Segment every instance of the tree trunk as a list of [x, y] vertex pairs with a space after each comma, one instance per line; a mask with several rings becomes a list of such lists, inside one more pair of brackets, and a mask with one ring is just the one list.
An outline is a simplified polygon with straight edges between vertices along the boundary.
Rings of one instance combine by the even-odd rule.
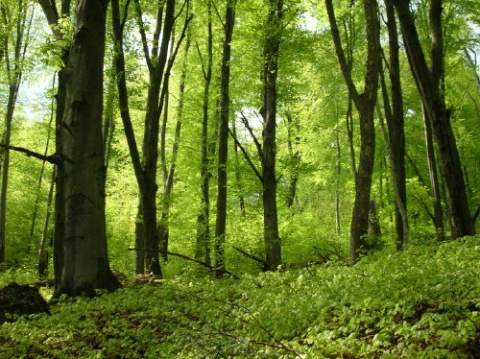
[[67, 69], [66, 95], [65, 110], [62, 127], [59, 132], [62, 147], [58, 149], [62, 162], [59, 170], [63, 173], [63, 190], [65, 218], [63, 249], [63, 265], [61, 277], [58, 285], [55, 289], [54, 298], [64, 294], [93, 296], [96, 289], [116, 290], [120, 284], [110, 270], [108, 259], [105, 223], [105, 170], [102, 128], [103, 96], [103, 66], [105, 46], [105, 33], [107, 0], [81, 0], [77, 1], [73, 41]]
[[[210, 177], [211, 179], [210, 164], [211, 160], [209, 150], [209, 116], [210, 91], [212, 76], [213, 54], [213, 39], [212, 16], [212, 0], [208, 0], [207, 5], [207, 46], [206, 63], [202, 62], [202, 69], [204, 80], [204, 87], [202, 103], [202, 132], [201, 155], [201, 183], [200, 187], [201, 191], [200, 210], [197, 219], [197, 233], [195, 253], [195, 259], [203, 261], [211, 266], [210, 249]], [[200, 54], [199, 46], [198, 50]]]
[[[188, 64], [188, 58], [191, 41], [190, 42], [190, 31], [186, 38], [184, 57], [182, 66], [176, 118], [177, 118], [175, 129], [170, 162], [170, 166], [167, 170], [165, 147], [165, 138], [167, 123], [167, 113], [168, 106], [165, 106], [164, 117], [162, 128], [161, 142], [163, 179], [163, 191], [161, 203], [161, 216], [158, 228], [158, 233], [161, 256], [163, 260], [168, 261], [169, 229], [169, 221], [172, 193], [178, 153], [182, 125], [185, 94], [186, 80]], [[165, 90], [165, 99], [168, 100], [168, 94]], [[168, 79], [165, 75], [164, 83], [168, 83]]]
[[335, 181], [335, 222], [336, 234], [340, 236], [342, 226], [341, 226], [340, 203], [340, 177], [342, 168], [341, 161], [341, 144], [339, 134], [340, 131], [338, 121], [338, 111], [336, 111], [337, 115], [337, 124], [335, 129], [336, 153], [336, 158]]
[[49, 254], [46, 248], [47, 244], [47, 240], [50, 236], [50, 230], [49, 232], [50, 224], [50, 220], [52, 209], [53, 193], [55, 186], [55, 176], [56, 168], [52, 172], [52, 177], [49, 191], [47, 199], [46, 215], [45, 216], [38, 253], [38, 274], [41, 279], [47, 277], [48, 271]]
[[278, 60], [281, 37], [281, 32], [283, 8], [283, 0], [268, 0], [269, 7], [266, 28], [266, 36], [264, 46], [264, 64], [262, 78], [263, 85], [262, 114], [264, 120], [262, 133], [263, 139], [262, 166], [263, 171], [262, 176], [263, 191], [264, 223], [264, 237], [267, 266], [269, 270], [275, 270], [282, 264], [281, 249], [281, 240], [279, 236], [278, 224], [277, 197], [277, 182], [275, 169], [276, 161], [277, 91]]
[[[65, 211], [64, 207], [65, 203], [64, 194], [64, 176], [63, 171], [60, 171], [57, 165], [55, 183], [55, 219], [53, 244], [54, 270], [55, 288], [59, 287], [64, 265], [64, 256], [65, 220]], [[62, 148], [62, 140], [61, 131], [63, 127], [63, 115], [65, 111], [66, 103], [66, 89], [67, 75], [65, 67], [70, 56], [70, 47], [63, 47], [61, 56], [64, 67], [58, 72], [56, 101], [55, 124], [56, 131], [55, 144], [57, 151]], [[61, 0], [60, 16], [55, 3], [45, 0], [39, 0], [39, 2], [54, 36], [59, 40], [63, 40], [63, 33], [59, 30], [57, 26], [61, 17], [70, 17], [71, 0]]]
[[[40, 200], [42, 191], [41, 191], [43, 180], [44, 173], [45, 171], [46, 161], [43, 161], [39, 176], [37, 190], [37, 194], [34, 206], [32, 217], [32, 222], [30, 228], [29, 236], [31, 244], [33, 240], [34, 232], [36, 223], [37, 215], [39, 208]], [[55, 100], [56, 99], [52, 98], [51, 105], [51, 110], [50, 117], [48, 125], [49, 130], [48, 131], [46, 143], [45, 148], [43, 155], [46, 157], [48, 153], [50, 145], [51, 133], [52, 124], [54, 117], [54, 110]], [[53, 75], [53, 83], [52, 87], [55, 87], [56, 75]], [[54, 176], [53, 178], [53, 184], [54, 182]]]
[[432, 43], [431, 60], [431, 68], [428, 67], [411, 11], [409, 0], [393, 0], [398, 16], [410, 65], [417, 88], [428, 117], [429, 117], [438, 147], [438, 155], [441, 173], [444, 180], [446, 192], [446, 201], [450, 222], [452, 239], [458, 238], [463, 236], [475, 234], [475, 227], [470, 212], [461, 162], [450, 121], [450, 111], [446, 106], [443, 91], [443, 44], [441, 24], [442, 12], [442, 0], [432, 0], [429, 14]]
[[437, 163], [435, 154], [434, 141], [432, 130], [432, 125], [424, 106], [422, 104], [422, 112], [424, 123], [425, 143], [430, 182], [431, 194], [433, 201], [433, 222], [435, 229], [437, 240], [442, 241], [445, 237], [441, 190], [441, 186], [437, 169]]
[[287, 134], [287, 143], [288, 151], [290, 162], [290, 171], [288, 181], [288, 187], [286, 205], [290, 211], [290, 215], [293, 215], [293, 207], [295, 202], [296, 196], [298, 179], [299, 175], [299, 167], [301, 159], [300, 151], [294, 149], [294, 144], [297, 145], [299, 141], [299, 137], [295, 134], [299, 131], [294, 131], [293, 128], [294, 125], [292, 116], [289, 112], [286, 116]]
[[345, 56], [331, 0], [325, 0], [335, 49], [346, 85], [350, 96], [354, 103], [359, 115], [360, 127], [360, 153], [358, 169], [355, 175], [355, 196], [350, 233], [350, 254], [352, 262], [356, 261], [362, 251], [370, 249], [370, 245], [367, 240], [370, 203], [370, 197], [375, 150], [374, 110], [377, 98], [378, 80], [380, 63], [379, 25], [377, 15], [377, 0], [364, 0], [364, 7], [366, 22], [367, 44], [367, 54], [364, 92], [359, 94], [356, 88], [351, 75], [351, 68]]
[[[4, 48], [8, 83], [8, 96], [5, 114], [5, 124], [3, 144], [9, 146], [10, 142], [13, 117], [19, 88], [22, 80], [22, 70], [29, 39], [29, 34], [31, 23], [31, 19], [29, 19], [27, 4], [22, 0], [18, 2], [17, 7], [7, 14], [7, 9], [2, 5], [0, 5], [0, 12], [2, 20], [6, 26], [10, 26], [12, 33], [1, 37], [4, 43], [0, 45]], [[6, 234], [6, 222], [7, 194], [9, 175], [10, 151], [8, 147], [4, 147], [1, 174], [0, 197], [0, 263], [4, 262], [5, 258]], [[14, 40], [13, 44], [9, 43], [10, 38]], [[9, 46], [13, 45], [13, 50]]]
[[395, 243], [398, 250], [402, 249], [408, 242], [409, 232], [407, 209], [406, 175], [405, 168], [405, 143], [404, 124], [403, 101], [400, 71], [398, 34], [393, 4], [391, 0], [386, 0], [385, 3], [387, 18], [387, 24], [389, 43], [389, 53], [388, 66], [389, 74], [391, 99], [388, 95], [388, 92], [383, 73], [381, 73], [381, 81], [385, 112], [385, 116], [387, 120], [388, 134], [386, 137], [386, 143], [388, 150], [390, 162], [390, 168], [395, 200], [395, 222], [396, 238]]
[[217, 210], [214, 245], [215, 255], [215, 271], [217, 277], [222, 277], [225, 272], [224, 247], [226, 231], [227, 203], [227, 170], [228, 148], [228, 138], [229, 134], [228, 129], [229, 122], [230, 102], [229, 93], [230, 71], [231, 44], [235, 20], [235, 12], [236, 0], [227, 0], [224, 26], [225, 34], [221, 67], [220, 119], [218, 145], [218, 151]]

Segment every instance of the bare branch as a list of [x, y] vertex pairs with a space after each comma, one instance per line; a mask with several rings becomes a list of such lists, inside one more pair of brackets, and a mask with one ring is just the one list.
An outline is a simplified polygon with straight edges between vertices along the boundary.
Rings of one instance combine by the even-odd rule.
[[229, 129], [228, 131], [242, 152], [245, 158], [255, 174], [262, 184], [263, 182], [263, 177], [260, 173], [257, 168], [253, 163], [250, 157], [243, 146], [242, 145], [238, 140], [234, 133]]
[[262, 147], [260, 143], [256, 137], [250, 125], [248, 120], [244, 114], [245, 113], [241, 112], [241, 118], [242, 122], [247, 129], [251, 136], [256, 146], [259, 158], [263, 158], [263, 152]]
[[0, 147], [1, 147], [18, 152], [22, 153], [30, 157], [33, 157], [41, 160], [47, 162], [57, 165], [61, 165], [61, 157], [57, 154], [55, 154], [48, 156], [35, 152], [32, 151], [22, 147], [12, 146], [1, 143], [0, 142]]

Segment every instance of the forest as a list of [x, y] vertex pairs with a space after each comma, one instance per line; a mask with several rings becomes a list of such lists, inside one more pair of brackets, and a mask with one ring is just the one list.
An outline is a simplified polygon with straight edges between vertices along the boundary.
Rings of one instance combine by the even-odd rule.
[[[0, 0], [0, 129], [0, 358], [480, 358], [480, 237], [477, 232], [480, 209], [480, 6], [473, 0]], [[22, 312], [16, 308], [29, 299], [16, 299], [10, 308], [6, 292], [17, 287], [39, 296], [42, 310]]]

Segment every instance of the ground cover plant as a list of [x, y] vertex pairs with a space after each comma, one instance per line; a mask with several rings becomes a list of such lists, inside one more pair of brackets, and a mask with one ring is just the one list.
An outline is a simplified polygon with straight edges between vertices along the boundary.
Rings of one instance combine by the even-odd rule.
[[2, 325], [0, 329], [0, 358], [310, 358], [477, 358], [480, 354], [480, 237], [469, 237], [461, 240], [426, 246], [412, 246], [402, 252], [384, 251], [364, 258], [354, 266], [337, 263], [310, 266], [300, 269], [245, 275], [239, 279], [217, 279], [196, 278], [193, 274], [161, 281], [128, 286], [112, 294], [101, 295], [94, 299], [62, 299], [51, 307], [51, 314], [30, 315]]

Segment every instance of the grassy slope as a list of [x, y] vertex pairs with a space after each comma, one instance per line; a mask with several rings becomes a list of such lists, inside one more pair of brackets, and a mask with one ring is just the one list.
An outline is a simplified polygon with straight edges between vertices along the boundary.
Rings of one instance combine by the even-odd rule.
[[94, 299], [65, 302], [53, 307], [51, 316], [39, 315], [4, 324], [0, 329], [0, 358], [275, 358], [480, 358], [480, 238], [469, 238], [428, 248], [411, 248], [403, 253], [383, 253], [366, 258], [353, 267], [332, 264], [283, 273], [271, 273], [245, 277], [240, 280], [169, 280], [160, 285], [136, 286]]

